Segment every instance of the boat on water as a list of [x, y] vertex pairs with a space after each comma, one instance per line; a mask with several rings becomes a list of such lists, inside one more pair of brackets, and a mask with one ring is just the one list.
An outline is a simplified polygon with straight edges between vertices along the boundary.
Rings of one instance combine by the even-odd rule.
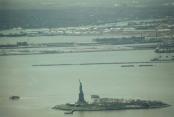
[[114, 110], [118, 110], [135, 109], [147, 109], [158, 108], [162, 108], [170, 106], [170, 105], [160, 101], [152, 101], [148, 100], [132, 99], [126, 100], [126, 99], [108, 98], [101, 98], [97, 95], [91, 95], [91, 99], [92, 101], [90, 103], [85, 101], [84, 96], [84, 94], [82, 88], [82, 84], [80, 81], [80, 85], [79, 90], [80, 90], [79, 97], [76, 103], [72, 104], [66, 103], [68, 104], [57, 105], [51, 108], [57, 110], [61, 110], [68, 111], [64, 113], [67, 114], [73, 114], [74, 111], [99, 111]]
[[10, 96], [9, 99], [14, 100], [19, 100], [21, 98], [18, 96]]

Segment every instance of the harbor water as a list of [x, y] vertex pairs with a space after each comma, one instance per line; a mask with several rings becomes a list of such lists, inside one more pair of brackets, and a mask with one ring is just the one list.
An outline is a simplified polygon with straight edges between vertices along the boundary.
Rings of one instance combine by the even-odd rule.
[[[156, 55], [153, 50], [131, 50], [129, 51], [120, 51], [98, 52], [74, 53], [51, 54], [37, 55], [27, 55], [5, 56], [0, 56], [0, 116], [3, 117], [64, 117], [68, 116], [77, 117], [149, 117], [173, 117], [174, 113], [174, 107], [172, 106], [165, 108], [155, 109], [125, 110], [105, 111], [83, 112], [76, 112], [72, 115], [64, 115], [64, 112], [59, 110], [52, 110], [51, 108], [57, 104], [72, 103], [77, 101], [79, 90], [79, 79], [82, 81], [85, 99], [90, 103], [90, 95], [95, 94], [100, 95], [100, 97], [120, 98], [129, 99], [136, 99], [157, 100], [162, 101], [171, 105], [174, 105], [174, 62], [166, 63], [153, 63], [149, 66], [141, 66], [140, 68], [141, 63], [136, 64], [132, 67], [124, 67], [120, 64], [99, 64], [83, 65], [83, 63], [101, 63], [124, 62], [144, 62], [149, 61], [155, 57]], [[75, 64], [73, 65], [49, 66], [32, 66], [40, 64]], [[9, 97], [14, 95], [20, 96], [20, 99], [14, 101], [9, 99]]]

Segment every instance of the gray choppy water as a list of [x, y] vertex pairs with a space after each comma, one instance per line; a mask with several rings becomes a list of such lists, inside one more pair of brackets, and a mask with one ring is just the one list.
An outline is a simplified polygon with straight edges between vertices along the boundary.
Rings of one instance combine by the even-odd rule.
[[[82, 80], [84, 87], [85, 96], [86, 100], [90, 100], [90, 94], [97, 94], [102, 97], [129, 98], [136, 98], [155, 100], [161, 100], [174, 106], [174, 96], [173, 92], [174, 88], [174, 71], [173, 73], [174, 63], [161, 63], [155, 64], [151, 67], [140, 67], [137, 65], [134, 67], [127, 68], [120, 65], [113, 64], [105, 65], [95, 65], [85, 66], [81, 65], [67, 66], [44, 66], [34, 67], [33, 64], [55, 64], [70, 63], [77, 64], [75, 63], [100, 62], [109, 62], [132, 61], [148, 61], [157, 55], [151, 50], [138, 50], [136, 51], [125, 51], [103, 52], [81, 53], [76, 53], [48, 55], [4, 56], [0, 56], [0, 75], [1, 73], [0, 82], [0, 116], [5, 117], [63, 117], [69, 115], [64, 115], [62, 111], [57, 111], [51, 110], [51, 107], [58, 104], [69, 102], [74, 102], [77, 100], [78, 92], [78, 79]], [[107, 117], [105, 116], [114, 117], [116, 116], [121, 117], [173, 117], [174, 113], [174, 107], [160, 109], [140, 110], [109, 111], [97, 112], [76, 112], [70, 116], [77, 117]], [[18, 101], [12, 101], [7, 98], [12, 95], [18, 95], [22, 97], [22, 99]]]

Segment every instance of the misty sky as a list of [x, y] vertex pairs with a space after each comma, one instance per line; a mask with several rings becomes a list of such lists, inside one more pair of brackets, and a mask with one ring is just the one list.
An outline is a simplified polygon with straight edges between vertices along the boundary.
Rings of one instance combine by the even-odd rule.
[[86, 7], [111, 7], [128, 6], [134, 6], [138, 7], [151, 6], [167, 6], [171, 5], [174, 6], [174, 0], [0, 0], [0, 8], [3, 9], [53, 9], [65, 7], [79, 7], [77, 6]]

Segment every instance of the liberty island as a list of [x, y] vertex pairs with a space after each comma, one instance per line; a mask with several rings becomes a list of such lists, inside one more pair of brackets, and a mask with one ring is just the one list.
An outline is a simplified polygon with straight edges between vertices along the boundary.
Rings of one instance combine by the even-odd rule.
[[118, 110], [135, 109], [145, 109], [160, 108], [169, 107], [170, 105], [160, 101], [143, 100], [137, 99], [128, 99], [130, 100], [125, 99], [109, 98], [101, 98], [97, 95], [91, 95], [91, 100], [93, 101], [89, 102], [85, 101], [84, 96], [82, 85], [82, 83], [79, 79], [79, 85], [80, 83], [79, 90], [79, 96], [77, 102], [73, 103], [75, 104], [66, 103], [68, 104], [57, 105], [53, 107], [52, 108], [52, 109], [59, 110], [69, 111], [70, 112], [65, 112], [65, 114], [71, 114], [75, 111], [97, 111], [114, 110]]

